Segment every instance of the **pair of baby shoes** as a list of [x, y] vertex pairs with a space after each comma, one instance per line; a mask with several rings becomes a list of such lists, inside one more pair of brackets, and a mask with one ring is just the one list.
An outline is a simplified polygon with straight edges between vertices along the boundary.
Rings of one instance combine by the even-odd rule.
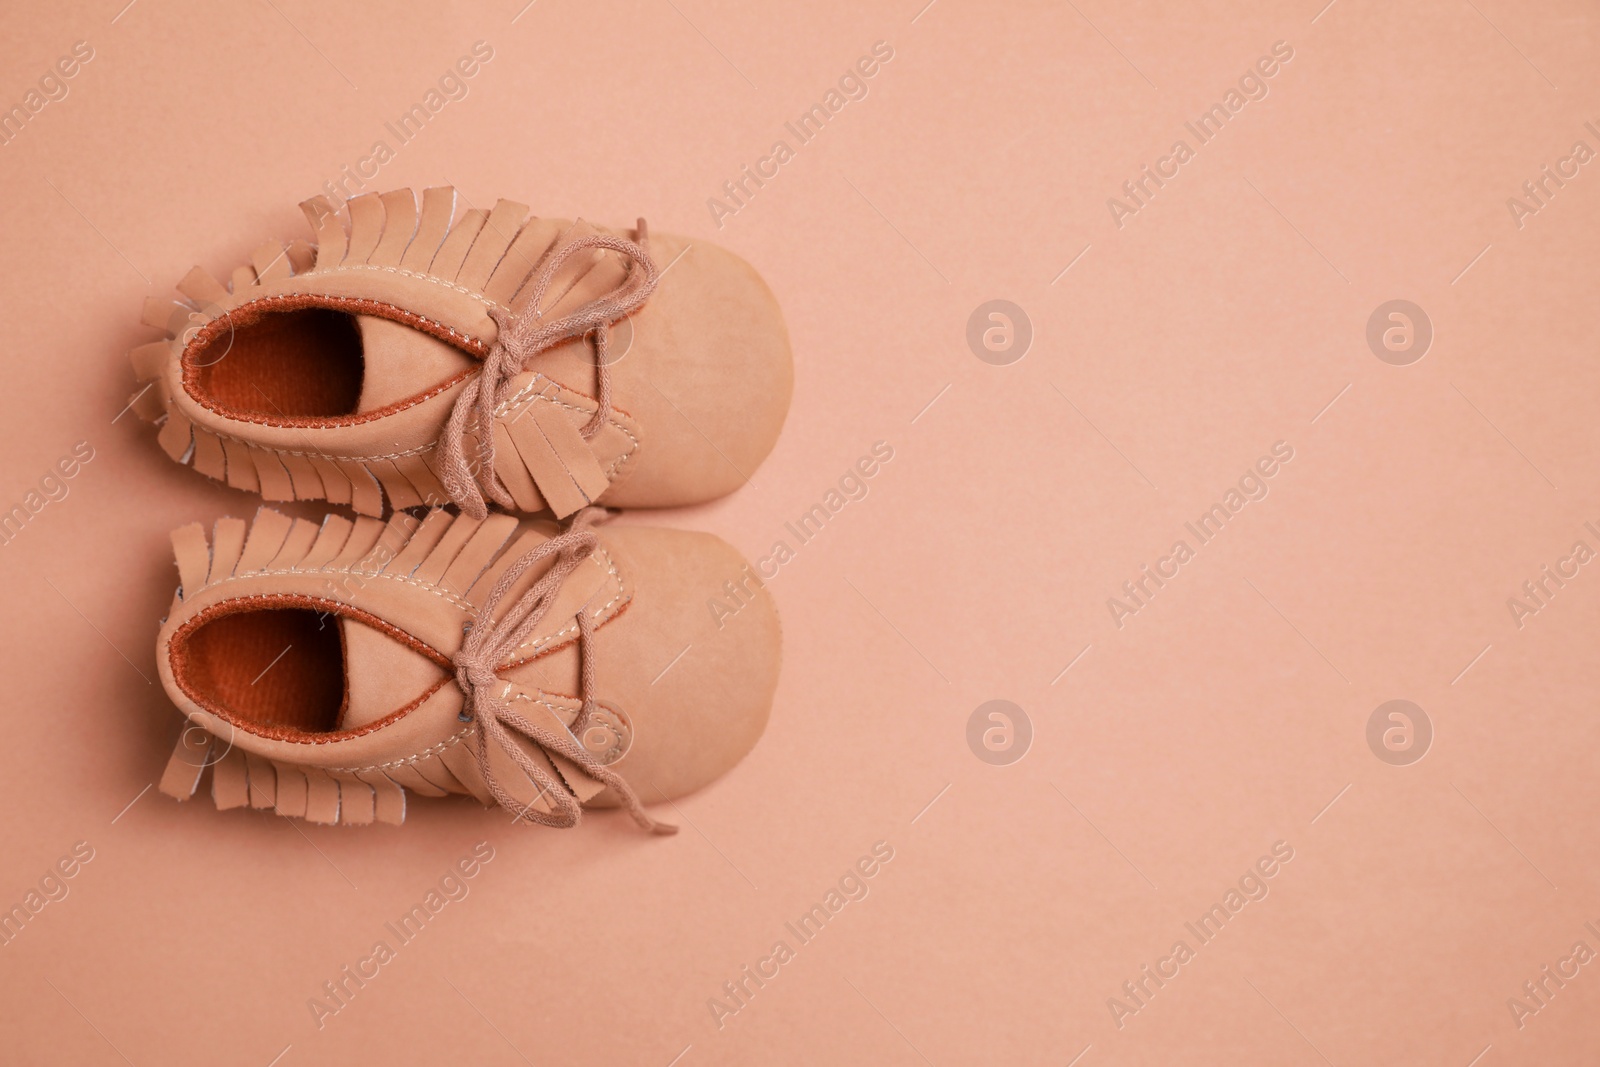
[[[131, 353], [143, 389], [133, 401], [173, 460], [269, 500], [325, 500], [354, 510], [313, 522], [261, 508], [251, 523], [229, 518], [172, 533], [180, 585], [157, 640], [160, 679], [188, 721], [159, 784], [179, 800], [194, 795], [208, 766], [217, 807], [253, 806], [324, 823], [401, 822], [408, 790], [427, 796], [466, 794], [544, 826], [576, 826], [584, 808], [623, 806], [648, 830], [670, 830], [646, 814], [644, 801], [671, 800], [722, 775], [756, 743], [769, 713], [780, 662], [779, 622], [769, 597], [738, 553], [713, 535], [631, 525], [603, 526], [608, 507], [665, 507], [709, 501], [739, 487], [775, 444], [792, 392], [792, 361], [779, 307], [758, 274], [739, 258], [703, 241], [534, 216], [512, 201], [460, 211], [452, 188], [360, 195], [339, 209], [322, 196], [303, 203], [315, 240], [261, 245], [225, 285], [197, 267], [178, 286], [182, 301], [148, 300], [143, 320], [168, 336]], [[732, 583], [744, 606], [732, 620], [706, 610]]]

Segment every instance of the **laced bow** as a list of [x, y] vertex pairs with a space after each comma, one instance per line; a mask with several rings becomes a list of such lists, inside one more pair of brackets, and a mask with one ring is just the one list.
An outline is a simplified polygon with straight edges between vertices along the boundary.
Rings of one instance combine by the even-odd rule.
[[[524, 554], [500, 577], [481, 607], [454, 662], [457, 681], [467, 698], [461, 718], [477, 721], [477, 765], [490, 792], [502, 806], [542, 825], [565, 828], [579, 824], [582, 810], [577, 798], [515, 742], [510, 731], [516, 731], [545, 749], [568, 759], [615, 792], [639, 826], [658, 834], [674, 834], [678, 828], [652, 820], [631, 787], [577, 741], [596, 711], [592, 620], [582, 607], [576, 616], [579, 632], [581, 710], [569, 729], [559, 733], [529, 720], [496, 694], [509, 689], [495, 671], [528, 639], [548, 612], [565, 579], [591, 555], [598, 541], [592, 527], [606, 517], [604, 509], [589, 507], [575, 514], [565, 531]], [[526, 806], [497, 782], [489, 764], [490, 743], [496, 744], [537, 786], [557, 810], [547, 814]], [[494, 612], [516, 582], [534, 566], [554, 555], [550, 568], [496, 622]]]
[[[580, 237], [553, 254], [540, 267], [523, 310], [517, 314], [495, 307], [488, 312], [498, 327], [497, 340], [483, 362], [482, 373], [469, 381], [457, 398], [438, 444], [439, 476], [451, 499], [468, 515], [482, 520], [488, 512], [486, 498], [511, 511], [516, 506], [494, 468], [494, 410], [507, 398], [509, 382], [537, 355], [571, 338], [590, 335], [596, 348], [597, 409], [580, 434], [587, 441], [603, 427], [611, 409], [610, 380], [606, 354], [610, 325], [634, 311], [649, 298], [660, 275], [649, 253], [647, 223], [640, 217], [637, 225], [638, 242], [600, 233]], [[618, 253], [637, 264], [615, 288], [565, 316], [546, 322], [541, 307], [555, 276], [572, 255], [587, 249], [604, 249]], [[475, 463], [467, 460], [465, 436], [470, 428], [477, 441]]]

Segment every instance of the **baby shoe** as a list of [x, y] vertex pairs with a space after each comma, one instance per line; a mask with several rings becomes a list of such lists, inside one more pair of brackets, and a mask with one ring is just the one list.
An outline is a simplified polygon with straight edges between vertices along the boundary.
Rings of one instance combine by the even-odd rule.
[[[648, 830], [671, 831], [646, 815], [642, 800], [670, 800], [715, 780], [740, 760], [764, 730], [780, 667], [780, 626], [770, 597], [735, 550], [709, 534], [635, 526], [595, 527], [605, 512], [586, 508], [563, 527], [496, 514], [482, 520], [435, 508], [419, 519], [401, 511], [388, 522], [330, 516], [318, 524], [262, 508], [252, 523], [220, 518], [209, 538], [198, 523], [173, 532], [180, 586], [156, 642], [162, 684], [189, 721], [160, 781], [161, 790], [181, 800], [194, 794], [208, 765], [218, 808], [248, 805], [323, 823], [401, 822], [407, 790], [424, 795], [469, 794], [537, 824], [573, 827], [587, 807], [623, 806]], [[715, 619], [706, 604], [736, 588], [739, 610]]]
[[133, 350], [135, 373], [146, 384], [133, 406], [160, 427], [159, 442], [173, 459], [270, 500], [325, 499], [381, 516], [386, 496], [394, 509], [454, 502], [468, 516], [484, 518], [487, 501], [527, 513], [548, 509], [561, 519], [594, 502], [619, 507], [676, 506], [711, 500], [740, 486], [771, 449], [787, 411], [793, 379], [787, 334], [774, 296], [749, 264], [710, 243], [645, 230], [613, 231], [582, 222], [527, 217], [528, 207], [508, 201], [456, 215], [456, 192], [447, 187], [426, 189], [419, 206], [411, 190], [354, 197], [341, 212], [320, 195], [302, 204], [316, 242], [264, 243], [225, 285], [197, 266], [178, 285], [183, 301], [148, 299], [143, 320], [169, 337]]

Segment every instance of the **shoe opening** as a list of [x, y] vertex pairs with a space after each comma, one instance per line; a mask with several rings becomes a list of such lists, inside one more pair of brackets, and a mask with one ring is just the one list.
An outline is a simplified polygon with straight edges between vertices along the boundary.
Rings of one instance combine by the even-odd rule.
[[310, 609], [292, 608], [248, 611], [215, 616], [188, 633], [174, 649], [173, 666], [182, 687], [203, 706], [244, 727], [265, 728], [265, 732], [325, 733], [337, 730], [346, 696], [342, 631], [335, 618]]
[[297, 739], [312, 735], [349, 736], [384, 726], [418, 707], [453, 678], [448, 657], [377, 618], [314, 598], [283, 596], [275, 606], [262, 608], [247, 600], [223, 602], [204, 611], [172, 635], [169, 663], [178, 688], [199, 706], [247, 732], [282, 739]]
[[360, 402], [365, 368], [362, 335], [353, 316], [328, 308], [308, 307], [256, 315], [248, 319], [240, 315], [185, 355], [187, 380], [200, 398], [231, 414], [265, 416], [271, 418], [330, 418], [355, 414]]

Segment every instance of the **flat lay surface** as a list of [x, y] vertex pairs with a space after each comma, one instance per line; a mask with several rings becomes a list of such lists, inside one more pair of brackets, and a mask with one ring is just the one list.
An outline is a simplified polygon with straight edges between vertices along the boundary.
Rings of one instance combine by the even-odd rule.
[[[9, 355], [1, 408], [0, 561], [11, 734], [0, 764], [0, 1043], [13, 1063], [713, 1063], [1582, 1064], [1600, 1059], [1600, 851], [1595, 848], [1600, 504], [1595, 226], [1600, 223], [1600, 18], [1576, 2], [1523, 7], [1494, 0], [1183, 5], [930, 3], [757, 6], [695, 0], [406, 4], [379, 12], [290, 0], [112, 2], [33, 9], [0, 42], [0, 267]], [[726, 248], [755, 266], [782, 306], [795, 359], [794, 403], [773, 453], [731, 497], [615, 521], [714, 532], [745, 554], [781, 615], [784, 663], [768, 728], [745, 760], [707, 788], [649, 810], [680, 833], [653, 838], [619, 812], [592, 812], [571, 832], [522, 825], [465, 797], [412, 801], [403, 826], [327, 827], [151, 789], [183, 727], [156, 674], [155, 639], [177, 582], [169, 530], [254, 514], [261, 500], [171, 462], [134, 410], [129, 350], [159, 337], [139, 316], [197, 263], [224, 280], [265, 240], [309, 238], [300, 200], [447, 184], [475, 207], [516, 198], [538, 215], [650, 228]], [[706, 582], [704, 619], [638, 676], [683, 669], [760, 621], [738, 589]], [[302, 499], [274, 507], [306, 520], [350, 508]]]

